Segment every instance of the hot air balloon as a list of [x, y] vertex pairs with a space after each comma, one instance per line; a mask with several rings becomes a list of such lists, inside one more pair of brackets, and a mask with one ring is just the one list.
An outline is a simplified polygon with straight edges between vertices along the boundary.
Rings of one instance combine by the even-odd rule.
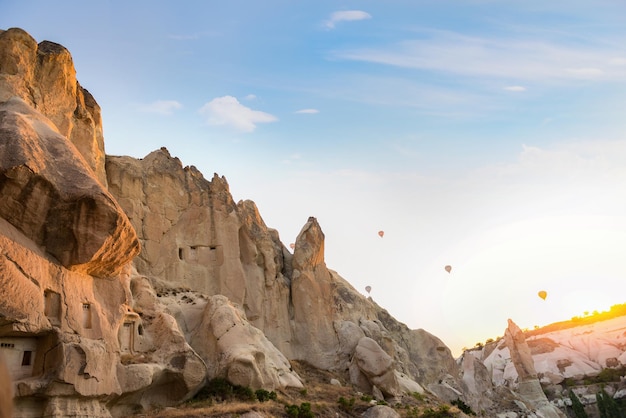
[[538, 292], [538, 296], [544, 300], [545, 300], [547, 296], [547, 292], [543, 290], [542, 290]]
[[447, 265], [444, 267], [447, 272], [450, 273], [452, 268], [450, 265]]
[[369, 295], [370, 291], [371, 293], [371, 285], [370, 287], [369, 285], [365, 287], [365, 289]]
[[383, 232], [382, 230], [378, 232], [378, 235], [382, 238], [384, 235], [384, 230]]
[[294, 249], [295, 248], [295, 244], [293, 243], [291, 243], [290, 246], [291, 249]]

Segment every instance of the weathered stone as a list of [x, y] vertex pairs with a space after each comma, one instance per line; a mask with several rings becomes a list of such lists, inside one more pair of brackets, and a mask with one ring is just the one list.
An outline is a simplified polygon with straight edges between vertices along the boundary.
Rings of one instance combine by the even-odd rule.
[[389, 396], [394, 397], [402, 394], [393, 366], [393, 358], [383, 351], [381, 347], [373, 339], [366, 337], [362, 337], [359, 341], [355, 349], [354, 356], [356, 363], [360, 370], [367, 378], [371, 384], [379, 388], [385, 396]]
[[292, 371], [288, 361], [259, 330], [251, 325], [246, 319], [244, 313], [231, 303], [223, 296], [212, 296], [209, 300], [204, 313], [202, 322], [192, 336], [190, 341], [192, 346], [209, 366], [209, 378], [226, 377], [231, 383], [255, 389], [265, 388], [270, 389], [289, 387], [302, 387], [302, 383], [298, 375]]
[[4, 356], [0, 351], [0, 418], [11, 418], [13, 415], [13, 395], [12, 390], [13, 386], [9, 372]]
[[397, 418], [401, 416], [392, 408], [388, 406], [382, 405], [378, 405], [367, 409], [362, 416], [365, 418]]
[[101, 114], [100, 108], [90, 93], [79, 85], [76, 79], [76, 73], [70, 53], [61, 45], [46, 40], [39, 44], [26, 32], [17, 27], [0, 32], [0, 102], [5, 102], [16, 95], [52, 121], [57, 130], [74, 144], [99, 182], [106, 186], [106, 177], [104, 169], [105, 158]]
[[60, 135], [49, 121], [19, 98], [13, 98], [0, 104], [0, 135], [4, 140], [0, 142], [0, 193], [3, 197], [0, 203], [0, 216], [14, 225], [35, 242], [59, 260], [62, 265], [75, 271], [97, 276], [115, 276], [139, 251], [139, 244], [134, 231], [126, 216], [114, 199], [93, 176], [93, 172], [87, 167], [73, 145]]
[[545, 394], [542, 389], [536, 373], [532, 356], [524, 335], [520, 328], [509, 318], [504, 338], [509, 349], [511, 358], [519, 377], [519, 381], [518, 392], [525, 402], [533, 408], [539, 410], [545, 418], [564, 418], [567, 416], [555, 406], [549, 402]]

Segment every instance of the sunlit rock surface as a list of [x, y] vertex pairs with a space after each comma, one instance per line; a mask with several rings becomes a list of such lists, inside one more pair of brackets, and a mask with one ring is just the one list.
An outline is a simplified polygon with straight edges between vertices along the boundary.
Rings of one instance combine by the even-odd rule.
[[104, 170], [105, 155], [100, 108], [90, 93], [80, 86], [76, 78], [76, 73], [70, 52], [59, 44], [45, 40], [38, 44], [28, 33], [17, 27], [4, 31], [0, 31], [0, 103], [14, 97], [18, 97], [49, 119], [61, 135], [69, 139], [85, 160], [99, 182], [106, 186], [106, 176]]

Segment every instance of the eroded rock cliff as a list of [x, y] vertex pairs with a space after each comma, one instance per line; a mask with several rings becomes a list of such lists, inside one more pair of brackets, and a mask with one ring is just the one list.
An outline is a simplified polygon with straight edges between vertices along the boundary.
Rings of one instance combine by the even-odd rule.
[[458, 367], [444, 343], [424, 330], [409, 330], [325, 265], [323, 230], [313, 216], [306, 221], [296, 241], [293, 254], [281, 243], [278, 232], [266, 226], [252, 201], [234, 202], [225, 179], [216, 175], [209, 181], [194, 167], [186, 167], [162, 148], [141, 159], [107, 156], [105, 165], [99, 106], [76, 80], [71, 56], [63, 46], [45, 41], [38, 44], [20, 28], [0, 32], [0, 282], [0, 347], [6, 356], [15, 391], [16, 416], [123, 416], [133, 411], [176, 404], [194, 395], [210, 378], [227, 377], [231, 382], [255, 388], [300, 387], [304, 382], [290, 369], [289, 360], [304, 360], [315, 367], [336, 372], [357, 388], [387, 398], [429, 390], [451, 400], [479, 401], [460, 377]]

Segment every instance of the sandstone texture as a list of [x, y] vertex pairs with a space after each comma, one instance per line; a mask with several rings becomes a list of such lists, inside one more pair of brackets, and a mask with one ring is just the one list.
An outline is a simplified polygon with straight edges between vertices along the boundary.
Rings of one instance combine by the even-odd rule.
[[67, 49], [60, 45], [49, 41], [44, 41], [38, 44], [28, 33], [18, 28], [13, 28], [0, 32], [0, 103], [16, 96], [48, 118], [62, 136], [66, 137], [74, 145], [89, 167], [95, 174], [95, 178], [106, 186], [106, 176], [104, 171], [105, 151], [100, 108], [90, 93], [80, 86], [76, 78], [76, 72], [71, 55]]
[[62, 136], [48, 119], [21, 99], [14, 97], [0, 104], [0, 162], [0, 216], [18, 228], [34, 242], [56, 258], [60, 264], [71, 270], [97, 276], [115, 276], [121, 267], [139, 253], [139, 244], [134, 230], [121, 208], [93, 174], [72, 143]]
[[[197, 341], [215, 341], [215, 328], [202, 307], [214, 295], [224, 295], [230, 303], [242, 311], [231, 316], [260, 330], [272, 347], [267, 346], [266, 354], [276, 349], [288, 360], [301, 360], [321, 369], [346, 373], [353, 383], [370, 390], [375, 386], [390, 396], [408, 391], [422, 391], [421, 382], [428, 383], [444, 373], [457, 374], [457, 366], [448, 348], [440, 340], [423, 330], [411, 331], [357, 291], [345, 280], [326, 266], [324, 259], [324, 233], [314, 216], [308, 219], [296, 239], [293, 254], [280, 241], [278, 232], [266, 226], [252, 201], [234, 202], [225, 179], [215, 174], [209, 182], [193, 167], [184, 166], [163, 147], [140, 160], [123, 156], [107, 156], [106, 167], [109, 189], [128, 215], [142, 245], [142, 251], [134, 260], [138, 273], [147, 276], [160, 291], [162, 303], [166, 304], [193, 345], [206, 360], [211, 356]], [[359, 340], [364, 337], [371, 338], [390, 359], [383, 377], [363, 372], [353, 361]], [[263, 366], [252, 378], [250, 366], [246, 379], [255, 387], [262, 381], [271, 388], [277, 378], [263, 377]], [[170, 295], [172, 287], [196, 304], [186, 307]], [[226, 368], [214, 366], [209, 376], [222, 375]], [[282, 382], [287, 375], [280, 368], [275, 371]], [[207, 295], [204, 302], [198, 301], [197, 294]], [[223, 349], [212, 343], [211, 352]], [[255, 340], [254, 333], [249, 332], [248, 338]]]
[[[161, 148], [140, 159], [124, 156], [105, 156], [99, 105], [77, 82], [72, 57], [64, 47], [49, 41], [37, 42], [21, 29], [0, 30], [0, 355], [4, 355], [13, 393], [15, 417], [119, 417], [153, 408], [174, 406], [191, 398], [213, 378], [226, 378], [230, 383], [256, 389], [306, 388], [306, 384], [290, 367], [292, 359], [331, 372], [343, 382], [382, 401], [419, 393], [434, 395], [447, 402], [461, 401], [489, 416], [561, 416], [543, 396], [540, 383], [555, 376], [534, 368], [532, 350], [513, 325], [509, 325], [507, 345], [490, 351], [489, 355], [467, 354], [457, 363], [443, 342], [423, 329], [411, 330], [325, 265], [323, 229], [314, 216], [306, 219], [291, 252], [281, 241], [278, 232], [266, 225], [253, 201], [233, 201], [226, 178], [215, 175], [209, 180]], [[603, 346], [596, 359], [603, 364], [624, 364], [624, 354]], [[375, 406], [365, 416], [398, 416], [392, 408]], [[558, 370], [574, 370], [574, 355], [556, 365]], [[553, 339], [536, 342], [546, 354], [557, 342]], [[0, 415], [3, 411], [7, 393], [0, 391]]]

